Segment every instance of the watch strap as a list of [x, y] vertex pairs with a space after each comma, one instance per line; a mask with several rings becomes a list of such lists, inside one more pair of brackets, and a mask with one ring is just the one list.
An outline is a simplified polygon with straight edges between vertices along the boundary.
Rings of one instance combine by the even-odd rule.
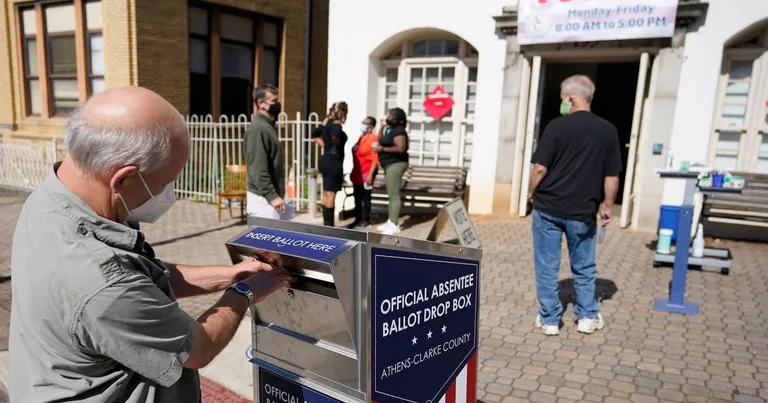
[[[249, 302], [249, 306], [255, 304], [255, 297], [253, 292], [250, 287], [247, 284], [240, 282], [231, 286], [230, 289], [231, 289], [247, 298]], [[241, 283], [247, 291], [240, 290], [237, 286]]]

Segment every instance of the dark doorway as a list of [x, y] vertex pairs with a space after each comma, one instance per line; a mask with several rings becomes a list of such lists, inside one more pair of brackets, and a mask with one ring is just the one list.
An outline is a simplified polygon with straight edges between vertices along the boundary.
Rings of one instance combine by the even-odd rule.
[[571, 75], [582, 74], [589, 76], [595, 83], [596, 89], [592, 105], [592, 111], [597, 115], [613, 123], [617, 127], [624, 171], [619, 175], [620, 184], [616, 203], [621, 204], [622, 200], [626, 167], [628, 156], [635, 97], [639, 68], [639, 62], [612, 62], [608, 63], [547, 63], [544, 68], [544, 74], [541, 91], [541, 106], [539, 126], [539, 133], [543, 133], [544, 129], [548, 123], [559, 116], [560, 96], [560, 83]]

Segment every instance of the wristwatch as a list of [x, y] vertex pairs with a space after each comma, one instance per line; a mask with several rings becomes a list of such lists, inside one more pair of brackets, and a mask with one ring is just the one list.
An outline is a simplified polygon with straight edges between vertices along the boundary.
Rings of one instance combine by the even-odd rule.
[[231, 289], [247, 298], [250, 306], [255, 304], [255, 299], [254, 294], [249, 285], [243, 282], [238, 282], [230, 287]]

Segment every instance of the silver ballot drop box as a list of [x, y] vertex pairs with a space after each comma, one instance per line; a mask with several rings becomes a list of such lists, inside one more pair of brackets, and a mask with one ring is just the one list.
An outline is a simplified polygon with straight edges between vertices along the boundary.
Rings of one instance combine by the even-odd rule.
[[480, 265], [481, 251], [460, 246], [342, 229], [263, 219], [248, 218], [249, 229], [225, 243], [234, 264], [252, 256], [288, 270], [296, 279], [290, 289], [279, 291], [252, 307], [252, 345], [246, 354], [253, 366], [254, 402], [265, 403], [396, 402], [425, 403], [452, 402], [476, 402]]

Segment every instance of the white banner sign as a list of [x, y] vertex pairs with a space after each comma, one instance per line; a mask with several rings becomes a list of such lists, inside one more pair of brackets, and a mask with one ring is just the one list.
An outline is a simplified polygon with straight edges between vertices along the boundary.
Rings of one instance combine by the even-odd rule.
[[552, 43], [595, 41], [671, 37], [674, 30], [678, 0], [519, 0], [518, 15], [518, 40], [521, 45]]

